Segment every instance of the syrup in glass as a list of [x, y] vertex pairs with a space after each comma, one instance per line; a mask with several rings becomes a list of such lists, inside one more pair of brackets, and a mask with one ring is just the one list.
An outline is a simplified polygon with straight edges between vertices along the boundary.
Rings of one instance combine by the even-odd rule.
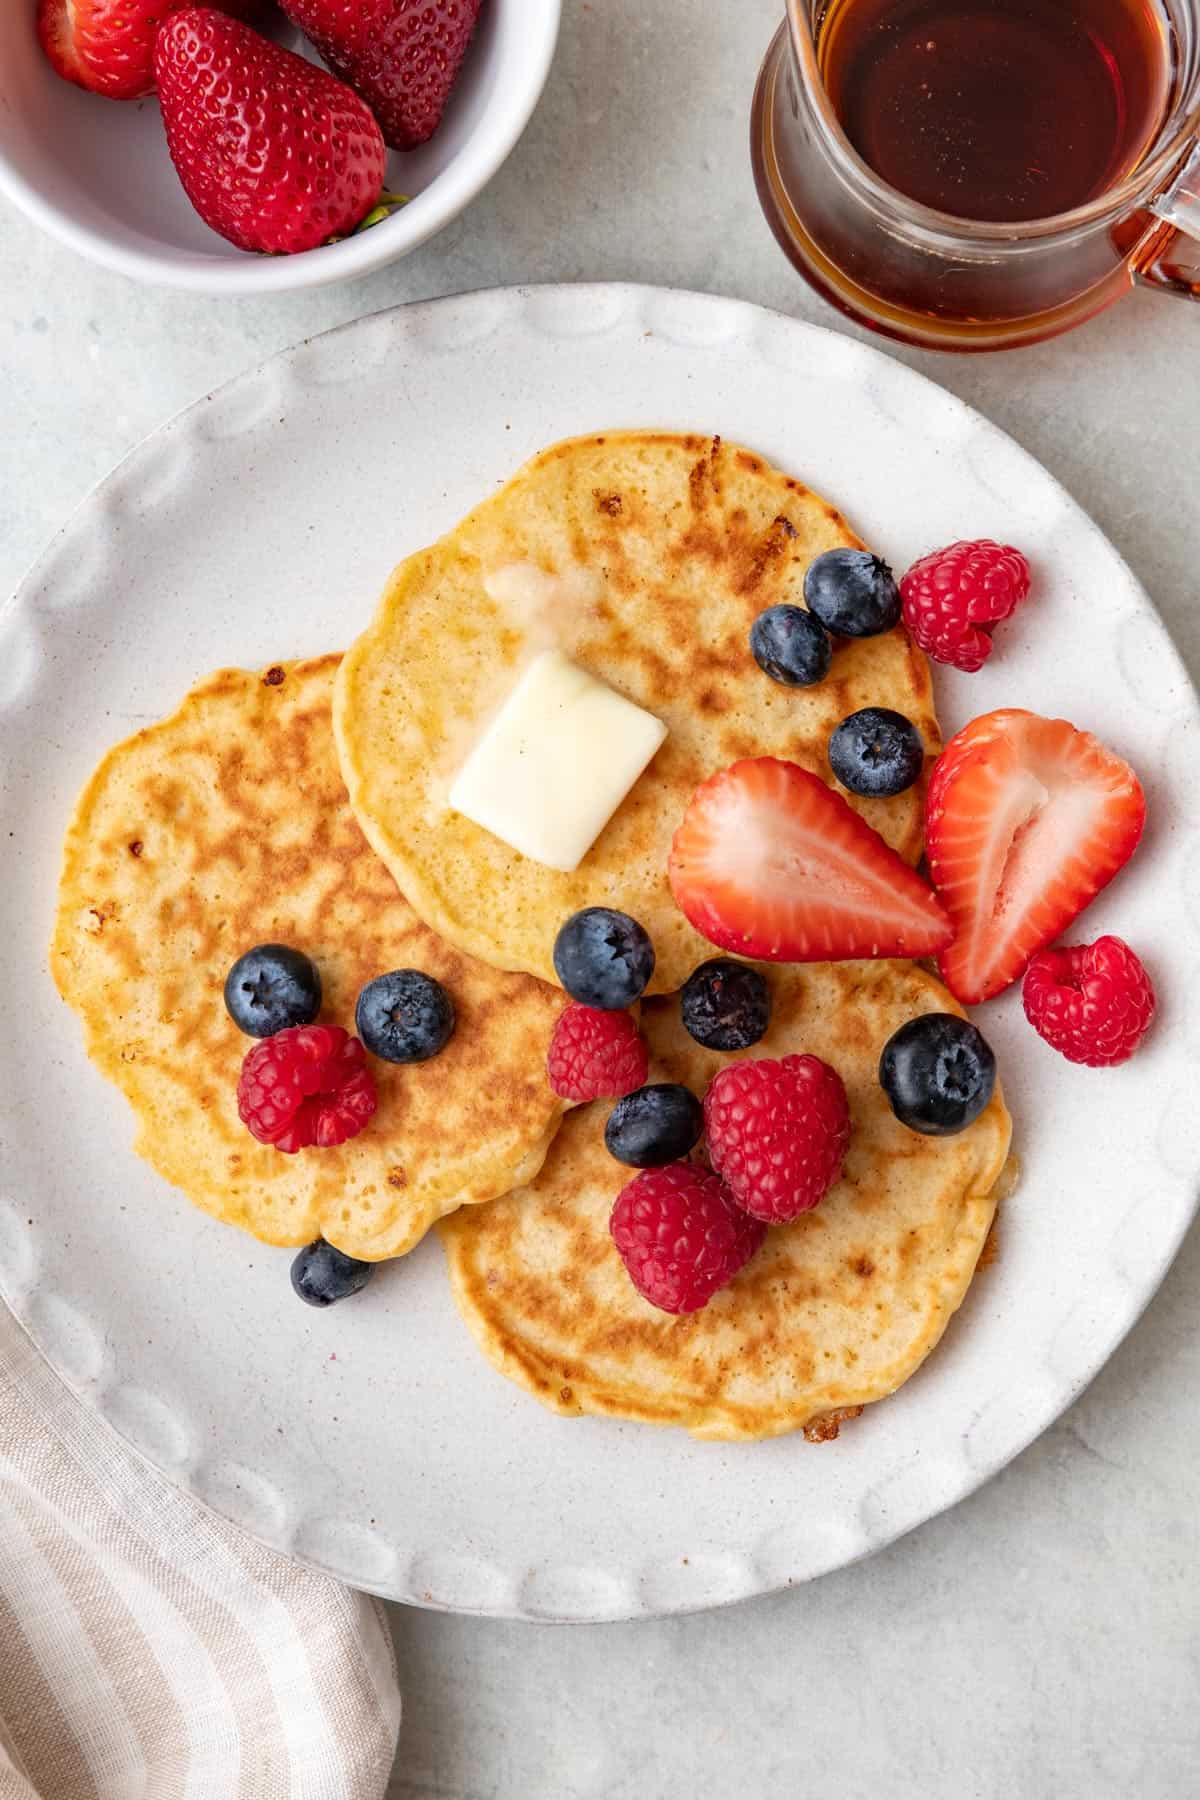
[[1167, 22], [1153, 0], [831, 0], [819, 22], [817, 50], [822, 77], [843, 129], [860, 156], [888, 184], [915, 201], [971, 221], [1014, 222], [1048, 218], [1101, 196], [1132, 172], [1153, 143], [1170, 104], [1171, 68]]

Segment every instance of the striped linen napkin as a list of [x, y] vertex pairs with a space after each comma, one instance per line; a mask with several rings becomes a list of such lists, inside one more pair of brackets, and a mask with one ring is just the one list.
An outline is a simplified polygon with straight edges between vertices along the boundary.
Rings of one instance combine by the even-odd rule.
[[0, 1301], [0, 1800], [381, 1800], [389, 1780], [399, 1727], [400, 1699], [387, 1627], [380, 1604], [270, 1552], [182, 1495], [145, 1464], [65, 1388]]

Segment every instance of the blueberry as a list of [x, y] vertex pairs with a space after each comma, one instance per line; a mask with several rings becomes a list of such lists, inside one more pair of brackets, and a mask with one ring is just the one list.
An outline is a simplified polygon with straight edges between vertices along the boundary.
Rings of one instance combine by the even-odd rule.
[[681, 998], [682, 1023], [693, 1038], [707, 1048], [722, 1051], [744, 1050], [759, 1041], [768, 1029], [771, 1007], [770, 989], [762, 973], [748, 965], [726, 958], [715, 958], [699, 966], [684, 985]]
[[901, 616], [901, 595], [888, 565], [867, 551], [839, 547], [814, 558], [805, 575], [804, 594], [809, 609], [833, 635], [856, 638], [872, 636], [894, 628]]
[[878, 1076], [898, 1120], [911, 1129], [929, 1136], [950, 1136], [969, 1126], [987, 1106], [994, 1089], [996, 1074], [995, 1055], [978, 1029], [968, 1021], [947, 1013], [929, 1013], [906, 1023], [888, 1040], [881, 1057]]
[[704, 1123], [703, 1109], [699, 1100], [687, 1087], [672, 1082], [643, 1086], [619, 1100], [609, 1116], [605, 1131], [605, 1144], [611, 1155], [622, 1163], [639, 1168], [659, 1167], [686, 1157], [702, 1135]]
[[420, 970], [404, 969], [378, 976], [361, 990], [356, 1006], [355, 1018], [357, 1034], [369, 1052], [388, 1062], [404, 1064], [426, 1061], [437, 1055], [453, 1036], [456, 1020], [452, 1000], [440, 983]]
[[291, 1283], [296, 1294], [309, 1305], [323, 1308], [361, 1291], [375, 1271], [376, 1264], [356, 1259], [340, 1251], [321, 1238], [300, 1250], [291, 1264]]
[[779, 604], [759, 614], [750, 629], [750, 649], [759, 666], [773, 681], [790, 686], [810, 686], [819, 682], [828, 674], [832, 659], [832, 644], [827, 630], [812, 613], [795, 605]]
[[828, 753], [833, 774], [849, 791], [864, 797], [892, 797], [906, 790], [918, 779], [924, 764], [924, 750], [919, 732], [906, 716], [888, 708], [868, 707], [851, 714], [836, 727], [830, 738]]
[[574, 914], [558, 932], [553, 951], [554, 966], [564, 990], [577, 1002], [596, 1009], [617, 1010], [630, 1006], [643, 992], [655, 969], [655, 952], [644, 928], [623, 912], [593, 906]]
[[231, 1018], [241, 1031], [258, 1039], [271, 1036], [286, 1028], [311, 1024], [318, 1016], [322, 1002], [322, 983], [316, 967], [306, 955], [283, 944], [271, 943], [255, 947], [240, 957], [230, 969], [224, 985], [224, 1002]]

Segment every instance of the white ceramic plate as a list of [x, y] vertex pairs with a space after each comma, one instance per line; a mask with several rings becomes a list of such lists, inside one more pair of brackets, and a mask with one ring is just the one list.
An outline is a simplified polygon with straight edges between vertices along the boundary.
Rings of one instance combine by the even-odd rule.
[[[728, 300], [614, 285], [484, 293], [405, 308], [304, 344], [202, 402], [147, 440], [84, 504], [29, 577], [0, 626], [0, 996], [0, 1289], [67, 1381], [173, 1479], [266, 1541], [384, 1595], [465, 1611], [581, 1621], [686, 1611], [800, 1581], [876, 1549], [975, 1488], [1045, 1428], [1101, 1366], [1156, 1288], [1194, 1210], [1200, 1169], [1198, 929], [1200, 842], [1192, 783], [1200, 758], [1200, 714], [1183, 668], [1145, 595], [1110, 545], [1047, 473], [1005, 437], [939, 388], [847, 338]], [[194, 678], [222, 662], [261, 663], [344, 646], [367, 620], [391, 564], [447, 527], [536, 449], [569, 432], [634, 424], [716, 431], [754, 446], [827, 494], [895, 565], [960, 534], [1014, 539], [1033, 557], [1038, 587], [979, 676], [938, 676], [946, 726], [1003, 702], [1066, 715], [1094, 729], [1136, 764], [1149, 792], [1151, 825], [1142, 852], [1087, 916], [1087, 935], [1114, 928], [1132, 939], [1159, 978], [1163, 1016], [1144, 1052], [1120, 1072], [1072, 1069], [1033, 1036], [1013, 994], [982, 1011], [1004, 1073], [1026, 1177], [1003, 1214], [999, 1261], [981, 1276], [939, 1350], [909, 1384], [821, 1449], [795, 1437], [753, 1446], [702, 1445], [671, 1431], [550, 1415], [481, 1360], [451, 1305], [436, 1239], [381, 1274], [362, 1297], [321, 1314], [294, 1302], [286, 1252], [267, 1249], [195, 1212], [132, 1155], [127, 1106], [83, 1059], [76, 1021], [54, 996], [45, 964], [61, 832], [78, 787], [109, 742], [169, 710]]]

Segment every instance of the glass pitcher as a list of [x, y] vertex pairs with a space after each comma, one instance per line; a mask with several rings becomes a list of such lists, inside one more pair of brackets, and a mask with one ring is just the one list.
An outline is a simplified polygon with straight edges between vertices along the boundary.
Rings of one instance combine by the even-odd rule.
[[1166, 112], [1157, 137], [1135, 168], [1112, 188], [1068, 213], [1014, 224], [968, 221], [915, 202], [882, 181], [854, 150], [839, 123], [821, 77], [816, 48], [828, 0], [788, 0], [787, 15], [762, 66], [752, 106], [752, 156], [761, 204], [781, 246], [813, 287], [847, 315], [887, 335], [913, 345], [961, 351], [991, 350], [1036, 343], [1080, 324], [1130, 291], [1135, 281], [1195, 299], [1200, 291], [1200, 0], [1164, 0], [1164, 22], [1170, 41], [1170, 88]]

